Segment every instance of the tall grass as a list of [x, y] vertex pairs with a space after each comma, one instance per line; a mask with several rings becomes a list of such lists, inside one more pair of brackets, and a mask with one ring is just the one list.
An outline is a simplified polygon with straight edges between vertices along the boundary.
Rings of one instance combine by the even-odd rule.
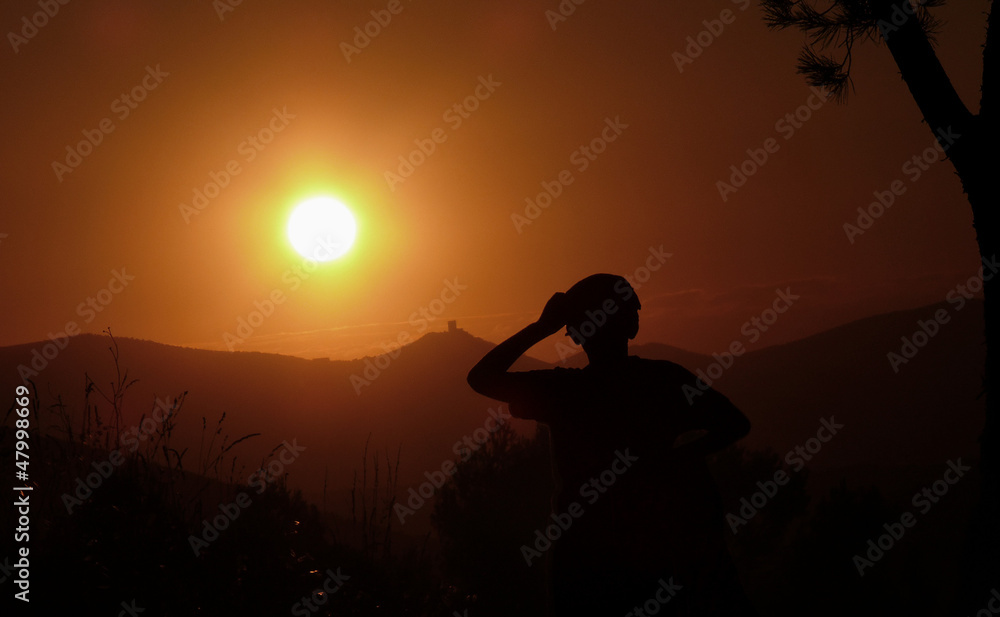
[[[321, 588], [328, 571], [340, 569], [351, 578], [314, 615], [450, 615], [427, 560], [400, 560], [394, 553], [392, 515], [401, 454], [369, 450], [367, 441], [359, 476], [351, 490], [353, 537], [335, 538], [317, 508], [288, 486], [287, 475], [269, 479], [262, 493], [248, 486], [247, 466], [238, 461], [240, 448], [259, 433], [233, 436], [226, 430], [227, 412], [213, 422], [201, 416], [201, 434], [190, 449], [179, 443], [178, 427], [189, 420], [183, 413], [188, 391], [152, 404], [138, 419], [138, 427], [152, 427], [134, 449], [126, 421], [136, 379], [129, 371], [116, 339], [107, 331], [113, 376], [106, 384], [83, 374], [82, 409], [77, 409], [60, 393], [46, 393], [32, 383], [32, 579], [51, 591], [31, 597], [37, 610], [64, 610], [69, 606], [85, 614], [119, 614], [122, 602], [134, 601], [150, 615], [287, 615], [296, 604]], [[253, 501], [196, 557], [189, 539], [202, 533], [206, 521], [219, 514], [219, 503], [229, 503], [242, 492]], [[64, 495], [74, 498], [75, 483], [107, 460], [117, 450], [124, 460], [70, 513], [64, 505]], [[14, 454], [9, 444], [12, 406], [0, 431], [0, 464], [9, 469]], [[264, 471], [281, 445], [264, 455], [255, 471]]]

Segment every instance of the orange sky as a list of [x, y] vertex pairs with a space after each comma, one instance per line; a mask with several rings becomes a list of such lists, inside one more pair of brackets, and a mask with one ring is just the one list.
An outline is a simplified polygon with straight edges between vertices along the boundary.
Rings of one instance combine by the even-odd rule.
[[[23, 41], [6, 34], [0, 57], [4, 106], [0, 264], [5, 292], [0, 299], [0, 345], [17, 344], [76, 329], [213, 349], [274, 292], [284, 300], [235, 349], [345, 358], [373, 353], [391, 341], [444, 327], [449, 318], [478, 336], [497, 341], [534, 319], [549, 296], [590, 273], [605, 271], [636, 277], [642, 304], [640, 342], [657, 341], [708, 353], [745, 339], [740, 327], [772, 304], [780, 287], [801, 297], [755, 345], [783, 343], [862, 316], [939, 301], [978, 268], [970, 210], [948, 162], [931, 164], [917, 176], [908, 161], [933, 143], [886, 50], [869, 44], [857, 50], [850, 104], [820, 103], [793, 69], [802, 37], [796, 32], [768, 33], [756, 6], [743, 2], [585, 2], [553, 29], [545, 13], [558, 2], [283, 2], [246, 0], [221, 16], [210, 0], [157, 3], [119, 0], [99, 3], [69, 2]], [[296, 201], [315, 194], [336, 195], [355, 211], [359, 237], [349, 256], [306, 273], [284, 236], [285, 220]], [[938, 50], [966, 104], [977, 110], [985, 2], [976, 0], [937, 11], [947, 22]], [[842, 226], [897, 179], [907, 190], [865, 233], [849, 242]], [[767, 142], [774, 150], [745, 184], [722, 200], [717, 183]], [[726, 10], [731, 22], [681, 72], [675, 56]], [[40, 7], [33, 1], [15, 0], [0, 7], [0, 29], [18, 34]], [[238, 171], [196, 215], [182, 208], [226, 166]], [[403, 181], [386, 179], [414, 149], [436, 135], [439, 142]], [[363, 48], [347, 49], [374, 11], [390, 19]], [[525, 203], [545, 189], [558, 194], [531, 220]], [[100, 142], [67, 162], [67, 148], [86, 138]], [[535, 350], [540, 357], [555, 359], [554, 338]], [[815, 109], [801, 108], [798, 127], [781, 119], [811, 101]]]

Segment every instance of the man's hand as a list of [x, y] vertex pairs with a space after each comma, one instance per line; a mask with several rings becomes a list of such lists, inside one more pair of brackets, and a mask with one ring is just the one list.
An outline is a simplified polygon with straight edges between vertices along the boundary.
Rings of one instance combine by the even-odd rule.
[[565, 293], [561, 292], [556, 292], [548, 301], [543, 309], [542, 313], [536, 323], [541, 327], [546, 336], [557, 332], [562, 328], [567, 325], [569, 308]]
[[468, 376], [468, 383], [475, 391], [498, 400], [510, 401], [516, 385], [514, 377], [508, 371], [517, 359], [533, 346], [550, 335], [555, 333], [567, 324], [568, 314], [568, 304], [564, 293], [560, 292], [553, 295], [546, 304], [539, 319], [498, 345], [488, 353], [473, 367]]
[[[685, 458], [697, 458], [704, 457], [719, 451], [747, 435], [751, 427], [750, 421], [730, 400], [716, 390], [710, 388], [695, 403], [686, 429], [673, 444], [672, 452], [674, 456]], [[693, 382], [695, 375], [689, 375]]]

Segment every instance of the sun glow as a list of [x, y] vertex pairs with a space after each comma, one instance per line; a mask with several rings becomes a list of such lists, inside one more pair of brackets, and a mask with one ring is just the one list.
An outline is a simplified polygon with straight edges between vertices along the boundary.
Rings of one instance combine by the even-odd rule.
[[353, 244], [357, 230], [355, 218], [349, 209], [342, 202], [330, 197], [316, 197], [305, 200], [296, 206], [289, 219], [287, 227], [288, 238], [295, 250], [304, 257], [320, 262], [334, 260], [346, 254]]

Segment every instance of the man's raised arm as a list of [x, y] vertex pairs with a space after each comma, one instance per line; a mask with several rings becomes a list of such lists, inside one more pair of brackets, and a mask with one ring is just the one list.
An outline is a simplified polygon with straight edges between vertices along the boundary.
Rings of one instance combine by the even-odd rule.
[[560, 292], [555, 294], [550, 298], [537, 321], [529, 325], [498, 345], [483, 357], [470, 371], [467, 378], [468, 383], [476, 392], [501, 401], [509, 401], [513, 393], [514, 381], [508, 371], [511, 366], [530, 348], [566, 325], [565, 294]]

